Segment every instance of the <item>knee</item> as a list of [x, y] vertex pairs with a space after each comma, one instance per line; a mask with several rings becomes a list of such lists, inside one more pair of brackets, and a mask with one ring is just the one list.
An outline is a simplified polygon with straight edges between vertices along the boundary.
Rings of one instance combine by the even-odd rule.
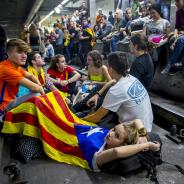
[[180, 37], [177, 42], [183, 44], [184, 47], [184, 35]]

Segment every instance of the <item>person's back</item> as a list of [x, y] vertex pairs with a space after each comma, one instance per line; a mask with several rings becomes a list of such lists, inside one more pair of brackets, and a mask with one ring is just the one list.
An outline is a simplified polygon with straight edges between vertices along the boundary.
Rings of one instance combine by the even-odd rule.
[[151, 57], [148, 52], [149, 44], [148, 40], [146, 36], [141, 34], [136, 34], [131, 37], [130, 42], [131, 47], [131, 51], [136, 57], [135, 61], [133, 62], [130, 70], [130, 74], [138, 79], [144, 86], [147, 90], [148, 90], [150, 86], [153, 79], [154, 74], [154, 70], [153, 61]]
[[114, 24], [114, 18], [111, 11], [110, 13], [109, 11], [109, 15], [108, 20], [113, 26]]
[[134, 61], [134, 62], [131, 67], [130, 74], [139, 79], [146, 89], [150, 89], [149, 88], [153, 79], [154, 73], [154, 68], [152, 59], [150, 55], [148, 54], [144, 54], [140, 56]]
[[117, 113], [119, 117], [119, 122], [129, 121], [136, 118], [140, 119], [144, 122], [144, 126], [146, 127], [148, 131], [151, 131], [152, 127], [153, 117], [151, 105], [148, 93], [147, 92], [143, 85], [134, 77], [130, 75], [126, 76], [128, 77], [124, 77], [119, 80], [115, 85], [110, 88], [106, 96], [102, 105], [105, 108]]

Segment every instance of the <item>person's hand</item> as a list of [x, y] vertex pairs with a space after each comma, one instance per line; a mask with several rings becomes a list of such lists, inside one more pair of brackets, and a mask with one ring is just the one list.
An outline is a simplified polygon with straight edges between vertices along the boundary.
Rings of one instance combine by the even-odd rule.
[[60, 83], [61, 86], [65, 86], [68, 85], [68, 81], [66, 80], [61, 80]]
[[96, 107], [97, 106], [97, 102], [99, 98], [99, 96], [100, 95], [96, 94], [94, 96], [90, 98], [87, 102], [87, 106], [89, 107], [93, 106]]
[[40, 86], [40, 92], [38, 92], [42, 95], [46, 94], [45, 93], [45, 92], [42, 86]]
[[149, 150], [154, 151], [159, 151], [160, 149], [160, 144], [157, 142], [148, 142], [149, 144]]
[[67, 104], [70, 104], [71, 103], [70, 99], [66, 97], [65, 99]]
[[148, 142], [147, 139], [147, 137], [145, 136], [143, 137], [139, 137], [138, 142], [138, 144], [140, 144]]
[[178, 33], [174, 33], [173, 37], [174, 35], [174, 38], [176, 38], [178, 37]]

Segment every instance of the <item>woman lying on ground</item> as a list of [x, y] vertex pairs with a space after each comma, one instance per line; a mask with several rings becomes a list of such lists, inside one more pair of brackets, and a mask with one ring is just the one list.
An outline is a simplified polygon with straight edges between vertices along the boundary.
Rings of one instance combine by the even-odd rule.
[[[20, 105], [6, 114], [6, 118], [2, 132], [8, 134], [13, 134], [18, 133], [22, 135], [31, 137], [38, 138], [42, 141], [44, 152], [51, 158], [57, 161], [79, 166], [83, 168], [97, 170], [104, 164], [116, 159], [128, 157], [142, 151], [147, 150], [157, 151], [160, 147], [159, 143], [147, 142], [146, 135], [146, 130], [143, 126], [142, 121], [137, 119], [128, 124], [124, 123], [120, 123], [111, 130], [97, 126], [90, 122], [84, 121], [73, 114], [69, 109], [61, 92], [57, 91], [54, 91], [39, 97], [35, 97]], [[20, 148], [24, 150], [24, 154], [29, 153], [29, 158], [31, 153], [28, 149], [31, 148], [26, 144]]]

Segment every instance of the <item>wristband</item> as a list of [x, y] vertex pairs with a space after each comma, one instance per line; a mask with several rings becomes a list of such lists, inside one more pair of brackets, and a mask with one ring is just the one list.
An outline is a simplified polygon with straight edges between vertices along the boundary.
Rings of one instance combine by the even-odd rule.
[[100, 97], [102, 97], [102, 96], [97, 90], [96, 94]]
[[142, 137], [147, 136], [147, 129], [145, 128], [140, 128], [139, 130], [138, 128], [139, 137]]

